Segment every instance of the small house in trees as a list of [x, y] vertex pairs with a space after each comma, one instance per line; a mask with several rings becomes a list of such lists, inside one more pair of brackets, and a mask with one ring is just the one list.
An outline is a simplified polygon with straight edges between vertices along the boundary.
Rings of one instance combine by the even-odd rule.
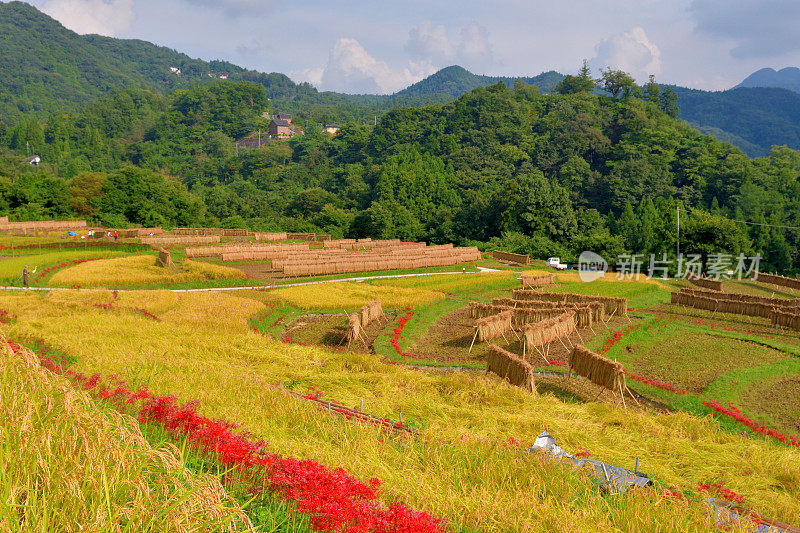
[[280, 138], [287, 138], [293, 136], [293, 133], [290, 127], [290, 123], [288, 121], [276, 118], [270, 122], [268, 132], [270, 136]]
[[340, 126], [334, 123], [330, 123], [332, 124], [327, 124], [323, 125], [323, 128], [326, 133], [334, 135], [338, 133], [340, 129]]
[[179, 68], [175, 67], [170, 67], [170, 71], [175, 74], [179, 76], [181, 75], [181, 71]]
[[32, 166], [37, 167], [41, 161], [41, 157], [37, 155], [33, 155], [26, 158], [25, 162]]
[[228, 74], [226, 73], [221, 73], [219, 76], [219, 78], [223, 80], [227, 80], [228, 78]]
[[285, 113], [277, 113], [275, 116], [276, 119], [283, 120], [287, 122], [288, 124], [292, 124], [292, 115]]

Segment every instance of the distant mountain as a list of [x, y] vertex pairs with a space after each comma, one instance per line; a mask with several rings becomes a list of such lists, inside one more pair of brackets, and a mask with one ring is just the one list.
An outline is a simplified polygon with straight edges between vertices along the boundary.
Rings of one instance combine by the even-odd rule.
[[[800, 94], [782, 88], [739, 88], [718, 92], [713, 92], [674, 87], [679, 97], [680, 117], [701, 130], [706, 127], [707, 131], [721, 130], [724, 134], [715, 133], [718, 138], [732, 142], [752, 157], [766, 155], [772, 145], [786, 145], [794, 149], [800, 149]], [[737, 139], [742, 139], [746, 143], [740, 143]]]
[[546, 72], [534, 77], [518, 77], [490, 76], [474, 74], [460, 66], [454, 65], [442, 69], [430, 76], [396, 93], [395, 96], [421, 96], [435, 94], [447, 95], [454, 99], [478, 87], [488, 86], [502, 81], [510, 88], [518, 78], [527, 84], [536, 86], [543, 92], [551, 92], [557, 84], [563, 79], [564, 75], [554, 71]]
[[800, 93], [800, 68], [794, 67], [787, 67], [777, 71], [771, 68], [764, 68], [757, 71], [749, 76], [734, 88], [745, 88], [760, 87], [781, 88]]

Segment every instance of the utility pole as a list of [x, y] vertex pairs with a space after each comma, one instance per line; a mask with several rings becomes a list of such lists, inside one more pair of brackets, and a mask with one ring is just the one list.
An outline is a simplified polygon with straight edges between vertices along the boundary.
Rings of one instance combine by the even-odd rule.
[[259, 127], [258, 134], [258, 147], [260, 150], [261, 146], [261, 130]]
[[680, 206], [676, 206], [677, 220], [677, 257], [679, 260], [680, 254]]

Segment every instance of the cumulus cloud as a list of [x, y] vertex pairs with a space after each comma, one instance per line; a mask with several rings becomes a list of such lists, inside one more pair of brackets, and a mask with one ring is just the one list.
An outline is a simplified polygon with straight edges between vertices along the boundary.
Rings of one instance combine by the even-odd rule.
[[291, 77], [300, 81], [306, 81], [324, 90], [351, 93], [387, 94], [395, 92], [415, 82], [432, 73], [427, 65], [410, 61], [406, 67], [394, 69], [385, 62], [375, 58], [354, 38], [339, 38], [330, 51], [328, 62], [324, 68], [312, 68], [290, 72]]
[[419, 63], [439, 67], [457, 63], [468, 68], [479, 69], [487, 68], [495, 62], [487, 28], [474, 23], [460, 29], [458, 39], [452, 38], [444, 25], [434, 25], [428, 20], [423, 20], [419, 25], [411, 30], [405, 48], [410, 57]]
[[736, 58], [759, 58], [780, 56], [800, 49], [800, 33], [796, 30], [800, 24], [800, 4], [795, 0], [762, 0], [755, 2], [748, 0], [694, 0], [689, 9], [695, 20], [697, 32], [712, 37], [728, 39], [737, 44], [731, 49], [731, 55]]
[[589, 63], [595, 70], [608, 67], [625, 71], [641, 82], [646, 80], [650, 74], [661, 74], [661, 54], [659, 49], [648, 37], [642, 27], [635, 27], [629, 31], [612, 36], [600, 42], [596, 47], [596, 55]]
[[80, 34], [97, 34], [109, 36], [116, 36], [129, 30], [134, 19], [133, 0], [49, 0], [42, 5], [42, 11], [58, 21], [66, 27]]

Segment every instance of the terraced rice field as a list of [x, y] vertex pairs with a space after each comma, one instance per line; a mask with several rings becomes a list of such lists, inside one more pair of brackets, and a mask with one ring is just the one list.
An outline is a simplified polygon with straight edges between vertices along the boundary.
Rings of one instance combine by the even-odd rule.
[[[470, 300], [487, 302], [519, 286], [520, 269], [494, 273], [390, 279], [232, 292], [175, 293], [168, 290], [0, 292], [4, 334], [21, 342], [41, 342], [67, 357], [57, 360], [71, 372], [46, 378], [65, 391], [73, 381], [91, 397], [80, 401], [94, 412], [131, 409], [124, 423], [136, 426], [145, 440], [152, 449], [165, 440], [179, 447], [171, 455], [187, 468], [186, 483], [217, 481], [221, 489], [213, 505], [241, 530], [243, 512], [259, 531], [323, 531], [327, 519], [362, 524], [364, 531], [508, 531], [643, 530], [690, 531], [715, 527], [704, 502], [712, 488], [761, 514], [791, 522], [800, 516], [800, 449], [721, 414], [702, 402], [729, 402], [755, 422], [797, 434], [800, 350], [794, 333], [734, 320], [713, 327], [704, 316], [669, 306], [669, 287], [658, 283], [603, 281], [583, 285], [566, 273], [548, 290], [629, 298], [631, 319], [617, 317], [581, 334], [586, 345], [624, 363], [631, 389], [659, 403], [626, 406], [585, 380], [538, 375], [536, 396], [482, 372], [484, 343], [467, 353], [472, 324], [464, 309]], [[653, 488], [609, 494], [596, 475], [527, 451], [534, 439], [546, 429], [568, 451], [632, 469], [637, 456], [656, 483]], [[378, 297], [390, 313], [387, 322], [369, 326], [365, 345], [339, 350], [336, 341], [343, 333], [345, 315], [303, 316], [312, 314], [352, 312]], [[392, 433], [324, 407], [326, 398], [412, 428], [420, 433]], [[94, 265], [69, 267], [55, 275], [86, 287], [98, 279]], [[164, 282], [147, 276], [146, 264], [132, 285]], [[260, 485], [258, 503], [247, 503], [256, 479]], [[367, 519], [389, 523], [384, 530], [365, 526]], [[12, 374], [4, 368], [0, 385], [11, 386]], [[566, 348], [551, 347], [553, 356], [566, 359]], [[111, 264], [131, 266], [142, 259], [128, 258]], [[519, 352], [517, 338], [501, 344]], [[0, 477], [0, 489], [18, 481]], [[113, 501], [125, 502], [121, 492], [112, 492]], [[236, 467], [236, 483], [224, 474]], [[732, 529], [745, 531], [749, 523], [739, 522]], [[562, 366], [538, 369], [563, 373]]]

